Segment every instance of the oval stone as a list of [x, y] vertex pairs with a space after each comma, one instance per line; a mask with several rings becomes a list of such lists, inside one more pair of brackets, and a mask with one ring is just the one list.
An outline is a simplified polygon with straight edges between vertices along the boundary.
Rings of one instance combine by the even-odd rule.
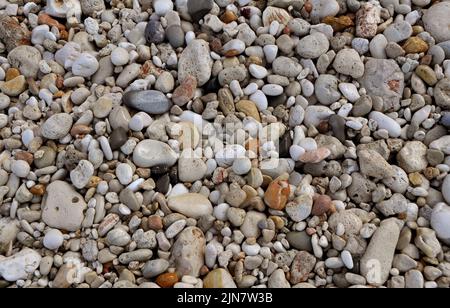
[[129, 91], [124, 94], [122, 99], [125, 105], [141, 111], [144, 111], [148, 113], [157, 115], [166, 113], [171, 108], [172, 104], [170, 100], [161, 92], [153, 90], [147, 90], [145, 91]]

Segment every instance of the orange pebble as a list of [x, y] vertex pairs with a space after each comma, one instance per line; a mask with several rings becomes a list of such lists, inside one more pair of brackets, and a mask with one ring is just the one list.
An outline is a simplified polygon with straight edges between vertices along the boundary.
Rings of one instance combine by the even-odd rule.
[[176, 273], [165, 273], [160, 275], [159, 275], [156, 280], [156, 283], [163, 288], [169, 288], [173, 287], [174, 284], [178, 282], [178, 277]]
[[269, 207], [276, 210], [283, 210], [285, 207], [290, 194], [290, 186], [286, 177], [282, 175], [270, 183], [264, 195], [264, 200]]

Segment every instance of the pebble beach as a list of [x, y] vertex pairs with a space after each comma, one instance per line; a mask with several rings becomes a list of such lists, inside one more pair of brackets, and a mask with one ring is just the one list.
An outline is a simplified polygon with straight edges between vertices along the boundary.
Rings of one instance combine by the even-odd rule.
[[0, 288], [450, 288], [450, 1], [421, 0], [0, 0]]

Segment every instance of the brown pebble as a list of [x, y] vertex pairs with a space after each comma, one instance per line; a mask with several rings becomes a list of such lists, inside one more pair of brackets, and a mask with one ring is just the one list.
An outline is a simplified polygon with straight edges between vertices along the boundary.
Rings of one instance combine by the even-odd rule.
[[92, 130], [93, 129], [89, 126], [82, 124], [75, 124], [72, 128], [70, 132], [70, 133], [73, 137], [82, 136], [83, 136], [91, 132]]
[[271, 208], [277, 210], [283, 210], [285, 207], [290, 194], [290, 186], [287, 180], [289, 176], [282, 175], [270, 183], [264, 195], [264, 200], [267, 205]]
[[194, 98], [195, 93], [197, 86], [197, 81], [195, 77], [191, 75], [188, 75], [174, 91], [172, 97], [172, 99], [173, 103], [179, 106], [182, 106], [186, 104], [191, 100]]
[[13, 79], [19, 76], [20, 76], [20, 71], [16, 68], [9, 68], [6, 72], [5, 77], [5, 81], [8, 81]]
[[236, 14], [232, 11], [228, 10], [220, 17], [221, 21], [227, 24], [237, 20], [238, 18]]
[[329, 211], [331, 209], [332, 205], [332, 199], [327, 195], [319, 195], [314, 201], [314, 202], [312, 210], [312, 214], [315, 216], [319, 216], [323, 215]]
[[17, 151], [14, 156], [16, 160], [23, 160], [27, 162], [30, 166], [33, 162], [34, 158], [33, 154], [25, 151]]
[[41, 184], [38, 184], [30, 188], [30, 192], [34, 195], [41, 196], [43, 196], [45, 192], [45, 186]]
[[154, 215], [149, 217], [148, 218], [148, 228], [152, 230], [162, 230], [163, 226], [162, 218], [159, 216]]
[[156, 283], [163, 288], [169, 288], [173, 287], [174, 284], [178, 282], [178, 277], [176, 273], [165, 273], [160, 275], [159, 275], [156, 280]]

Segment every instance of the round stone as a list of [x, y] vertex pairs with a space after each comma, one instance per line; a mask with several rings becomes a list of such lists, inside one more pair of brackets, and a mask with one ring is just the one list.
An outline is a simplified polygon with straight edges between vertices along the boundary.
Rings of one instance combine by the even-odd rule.
[[64, 241], [63, 235], [59, 230], [55, 229], [52, 229], [46, 233], [43, 240], [43, 243], [46, 248], [50, 250], [58, 250], [62, 245]]
[[129, 55], [128, 51], [124, 48], [120, 47], [118, 47], [114, 49], [111, 54], [111, 62], [116, 66], [122, 66], [128, 63], [129, 59]]
[[45, 138], [54, 140], [62, 138], [68, 134], [72, 126], [73, 121], [71, 116], [66, 113], [59, 113], [52, 116], [44, 122], [41, 128], [42, 136]]

